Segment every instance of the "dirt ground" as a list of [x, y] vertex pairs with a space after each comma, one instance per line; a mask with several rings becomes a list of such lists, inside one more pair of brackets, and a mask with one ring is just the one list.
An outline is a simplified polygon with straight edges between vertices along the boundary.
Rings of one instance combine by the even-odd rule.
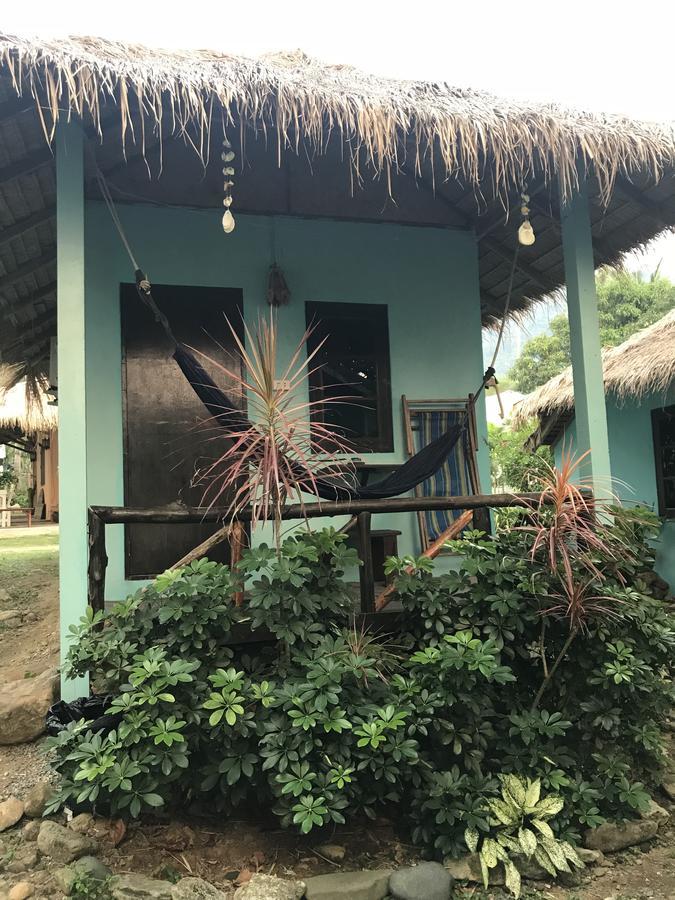
[[[302, 837], [279, 828], [274, 818], [263, 819], [252, 809], [240, 820], [219, 820], [190, 817], [182, 821], [161, 821], [139, 825], [100, 822], [96, 827], [101, 847], [100, 857], [117, 873], [134, 871], [172, 880], [192, 872], [227, 890], [257, 871], [301, 878], [341, 870], [396, 867], [417, 861], [420, 853], [385, 819], [359, 829], [342, 828], [329, 835]], [[11, 680], [33, 677], [58, 662], [58, 529], [38, 528], [19, 532], [0, 532], [0, 610], [19, 609], [25, 616], [20, 626], [0, 626], [0, 690]], [[528, 882], [523, 896], [536, 900], [675, 900], [675, 826], [671, 824], [649, 843], [608, 857], [605, 865], [587, 868], [578, 887]], [[13, 793], [20, 797], [30, 785], [50, 775], [40, 741], [18, 747], [0, 747], [0, 800]], [[477, 886], [465, 891], [474, 900], [502, 896], [500, 891], [485, 892]], [[344, 859], [338, 863], [328, 857], [325, 843], [344, 848]], [[2, 849], [9, 851], [20, 835], [7, 832], [2, 837]], [[656, 798], [658, 802], [675, 814], [663, 796]]]

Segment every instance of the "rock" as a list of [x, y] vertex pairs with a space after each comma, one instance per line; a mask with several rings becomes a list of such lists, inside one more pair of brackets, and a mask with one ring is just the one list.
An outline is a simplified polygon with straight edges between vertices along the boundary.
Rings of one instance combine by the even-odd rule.
[[173, 887], [171, 896], [173, 900], [227, 900], [227, 896], [221, 891], [212, 885], [200, 878], [196, 877], [187, 877], [182, 879]]
[[34, 891], [33, 885], [26, 881], [22, 881], [15, 884], [10, 890], [8, 894], [8, 900], [26, 900], [33, 895]]
[[67, 826], [71, 830], [79, 834], [85, 835], [92, 829], [94, 822], [94, 816], [90, 813], [81, 813], [71, 819]]
[[640, 815], [644, 819], [652, 819], [656, 821], [659, 826], [668, 822], [670, 818], [670, 813], [652, 799], [650, 798], [648, 809]]
[[[446, 858], [444, 861], [444, 866], [449, 873], [455, 880], [459, 881], [482, 884], [483, 880], [478, 854], [468, 854], [458, 859]], [[490, 886], [498, 886], [504, 884], [504, 875], [502, 866], [490, 870]]]
[[25, 841], [36, 841], [42, 823], [38, 821], [29, 821], [22, 827], [22, 834]]
[[8, 591], [4, 589], [0, 589], [0, 601], [1, 603], [8, 602], [10, 599], [10, 595]]
[[0, 745], [8, 745], [29, 742], [39, 736], [45, 730], [45, 716], [54, 699], [58, 685], [58, 677], [55, 669], [50, 669], [33, 679], [24, 679], [5, 684], [0, 694]]
[[73, 865], [58, 869], [54, 873], [54, 878], [57, 884], [66, 896], [71, 896], [76, 879], [83, 877], [93, 881], [104, 882], [111, 874], [111, 870], [94, 856], [86, 856], [76, 861]]
[[54, 822], [44, 821], [41, 826], [37, 840], [37, 845], [40, 852], [58, 862], [67, 864], [81, 857], [92, 854], [96, 848], [95, 844], [90, 839]]
[[577, 854], [581, 860], [586, 865], [598, 865], [605, 862], [604, 854], [600, 851], [582, 847], [575, 847]]
[[398, 900], [450, 900], [454, 879], [440, 863], [432, 862], [422, 862], [417, 865], [400, 869], [391, 875], [389, 883], [389, 893]]
[[9, 609], [7, 610], [0, 611], [0, 623], [10, 627], [20, 624], [22, 620], [22, 614], [20, 610], [14, 609]]
[[317, 847], [316, 850], [320, 855], [333, 862], [340, 862], [345, 859], [346, 852], [346, 848], [343, 846], [335, 844], [324, 844]]
[[305, 893], [305, 884], [300, 881], [292, 881], [265, 874], [255, 874], [248, 883], [239, 888], [234, 895], [234, 900], [300, 900]]
[[14, 874], [19, 874], [26, 871], [30, 872], [33, 871], [38, 862], [39, 856], [37, 849], [33, 846], [18, 850], [13, 857], [6, 865], [6, 870]]
[[[307, 879], [305, 894], [306, 900], [353, 900], [382, 900], [387, 896], [391, 870], [379, 870], [347, 872], [315, 876]], [[234, 900], [240, 900], [236, 894]]]
[[586, 847], [600, 851], [604, 853], [618, 851], [644, 842], [654, 837], [658, 830], [658, 822], [654, 819], [638, 819], [619, 824], [615, 823], [605, 823], [594, 829], [587, 830], [584, 837]]
[[173, 886], [171, 882], [153, 879], [139, 874], [128, 874], [126, 875], [116, 876], [111, 880], [110, 889], [112, 900], [172, 900], [172, 892]]
[[581, 886], [582, 880], [581, 870], [573, 869], [569, 872], [559, 872], [557, 879], [561, 885], [572, 888]]
[[23, 803], [14, 797], [10, 797], [0, 803], [0, 832], [4, 831], [18, 823], [23, 816], [24, 808]]
[[670, 800], [675, 802], [675, 777], [670, 776], [663, 780], [661, 787], [664, 793]]
[[24, 811], [25, 815], [31, 818], [42, 818], [46, 807], [54, 795], [55, 791], [53, 786], [48, 781], [41, 781], [30, 788], [24, 800]]

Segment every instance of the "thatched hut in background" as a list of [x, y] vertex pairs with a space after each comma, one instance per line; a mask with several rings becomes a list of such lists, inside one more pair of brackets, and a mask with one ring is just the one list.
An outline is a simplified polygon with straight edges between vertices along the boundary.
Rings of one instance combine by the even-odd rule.
[[[51, 521], [58, 519], [58, 419], [57, 408], [50, 404], [50, 399], [44, 387], [25, 379], [4, 390], [0, 387], [0, 447], [5, 448], [5, 460], [7, 448], [26, 455], [29, 461], [29, 478], [26, 486], [29, 502], [20, 511], [10, 509], [1, 514], [0, 527], [29, 522], [33, 519]], [[0, 384], [4, 375], [0, 373]]]
[[[675, 587], [675, 309], [657, 322], [641, 330], [616, 347], [604, 350], [602, 355], [611, 469], [616, 492], [624, 502], [645, 504], [663, 516], [665, 521], [659, 564], [659, 572]], [[564, 449], [575, 450], [576, 444], [575, 402], [571, 366], [524, 398], [514, 409], [514, 425], [521, 426], [531, 419], [538, 419], [538, 427], [529, 440], [533, 447], [543, 444], [551, 445], [558, 461]]]

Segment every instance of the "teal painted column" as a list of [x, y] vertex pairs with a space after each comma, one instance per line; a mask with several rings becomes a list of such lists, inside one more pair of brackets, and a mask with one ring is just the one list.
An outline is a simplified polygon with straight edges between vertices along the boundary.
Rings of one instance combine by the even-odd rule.
[[561, 203], [561, 220], [574, 388], [577, 449], [580, 455], [590, 449], [591, 453], [582, 464], [582, 475], [591, 478], [596, 496], [607, 496], [611, 486], [611, 477], [606, 410], [605, 402], [594, 262], [587, 188], [583, 184], [569, 201]]
[[[60, 642], [62, 663], [68, 648], [68, 628], [84, 615], [87, 605], [87, 442], [86, 419], [84, 218], [84, 185], [83, 134], [78, 124], [61, 122], [57, 128], [56, 143], [57, 231], [57, 279], [58, 297], [57, 314], [59, 431], [60, 611]], [[62, 673], [62, 698], [70, 700], [88, 692], [88, 679], [66, 680]]]

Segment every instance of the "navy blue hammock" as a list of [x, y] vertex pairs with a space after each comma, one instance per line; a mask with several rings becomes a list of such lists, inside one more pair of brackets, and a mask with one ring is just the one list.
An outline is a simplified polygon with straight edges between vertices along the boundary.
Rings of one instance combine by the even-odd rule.
[[[340, 476], [325, 477], [307, 476], [318, 496], [326, 501], [344, 501], [388, 499], [410, 492], [431, 479], [443, 468], [460, 441], [464, 441], [470, 424], [468, 409], [465, 413], [448, 420], [446, 429], [389, 475], [374, 484], [362, 485]], [[221, 390], [187, 347], [176, 339], [166, 318], [153, 299], [149, 282], [141, 270], [136, 269], [136, 285], [139, 296], [175, 346], [173, 357], [192, 389], [215, 421], [230, 432], [244, 432], [252, 426], [249, 420], [230, 398]], [[488, 367], [477, 392], [473, 395], [470, 405], [474, 405], [477, 397], [494, 374], [494, 368]]]

